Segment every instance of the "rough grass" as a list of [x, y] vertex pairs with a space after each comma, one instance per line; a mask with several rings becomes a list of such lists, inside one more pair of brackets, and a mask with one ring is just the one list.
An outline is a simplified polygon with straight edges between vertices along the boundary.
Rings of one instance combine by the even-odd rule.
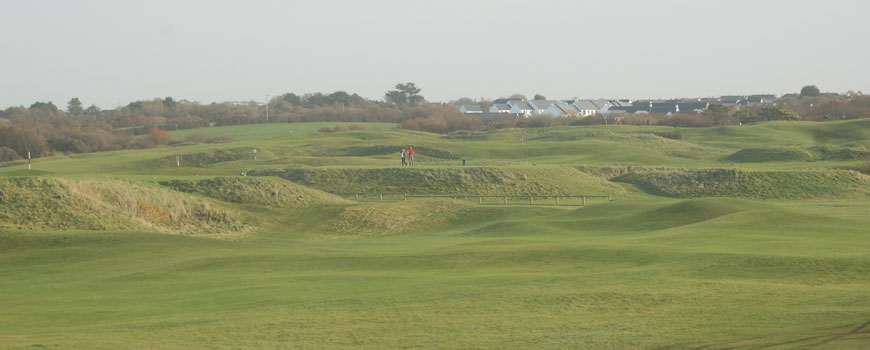
[[176, 234], [201, 234], [218, 236], [244, 233], [250, 229], [236, 213], [216, 206], [208, 202], [154, 186], [122, 180], [81, 180], [30, 178], [0, 178], [0, 227], [36, 230], [54, 229], [59, 230], [142, 230]]
[[[254, 159], [253, 148], [247, 147], [239, 148], [216, 149], [203, 152], [189, 153], [185, 153], [161, 157], [156, 159], [151, 162], [152, 166], [163, 168], [188, 167], [207, 167], [218, 163]], [[258, 149], [257, 158], [268, 158], [268, 151]]]
[[345, 207], [331, 220], [326, 230], [327, 235], [348, 236], [371, 236], [392, 235], [400, 233], [415, 232], [430, 230], [455, 219], [471, 206], [460, 201], [441, 199], [432, 200], [412, 200], [388, 203], [366, 203]]
[[743, 149], [724, 158], [723, 160], [740, 163], [782, 162], [785, 161], [807, 161], [815, 157], [812, 153], [804, 149], [788, 148], [751, 148]]
[[269, 207], [282, 208], [293, 208], [316, 205], [346, 204], [348, 202], [340, 197], [309, 188], [281, 179], [242, 177], [217, 177], [198, 181], [190, 180], [171, 180], [159, 182], [160, 184], [169, 188], [186, 193], [196, 193], [224, 201], [245, 204], [252, 204]]
[[847, 161], [862, 160], [870, 157], [870, 151], [859, 149], [844, 147], [818, 146], [805, 148], [785, 147], [771, 147], [751, 148], [743, 149], [724, 158], [724, 161], [743, 163], [788, 162], [817, 161]]
[[614, 178], [614, 181], [631, 183], [653, 194], [675, 197], [690, 197], [717, 196], [747, 198], [780, 199], [835, 198], [866, 198], [870, 193], [870, 178], [855, 171], [832, 170], [826, 171], [748, 171], [733, 169], [701, 169], [699, 170], [677, 170], [630, 173]]
[[514, 194], [609, 194], [622, 193], [623, 189], [600, 178], [583, 173], [568, 167], [487, 168], [481, 167], [453, 168], [291, 168], [283, 170], [267, 170], [251, 172], [252, 175], [278, 176], [308, 186], [331, 192], [405, 193], [410, 194], [479, 194], [483, 195]]

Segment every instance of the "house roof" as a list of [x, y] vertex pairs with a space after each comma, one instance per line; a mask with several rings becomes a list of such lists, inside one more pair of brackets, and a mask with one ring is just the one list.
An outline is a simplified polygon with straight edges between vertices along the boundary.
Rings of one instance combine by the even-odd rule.
[[576, 100], [578, 101], [574, 101], [573, 105], [582, 110], [599, 110], [604, 106], [599, 107], [593, 100]]
[[461, 105], [461, 108], [463, 108], [467, 111], [474, 112], [483, 112], [483, 109], [478, 105]]
[[577, 114], [579, 110], [572, 106], [566, 103], [560, 102], [558, 102], [552, 105], [552, 106], [556, 108], [558, 110], [563, 114]]
[[513, 108], [515, 107], [521, 110], [533, 110], [533, 108], [526, 102], [519, 102], [514, 104], [510, 106]]
[[511, 108], [511, 106], [507, 104], [493, 104], [493, 108], [494, 107], [498, 110], [510, 110]]
[[677, 105], [676, 103], [653, 103], [648, 112], [654, 114], [659, 114], [676, 113]]
[[709, 102], [681, 102], [678, 103], [681, 114], [682, 113], [692, 112], [698, 110], [703, 110], [708, 108]]
[[545, 109], [557, 102], [558, 101], [546, 100], [533, 100], [528, 102], [533, 108], [538, 109]]

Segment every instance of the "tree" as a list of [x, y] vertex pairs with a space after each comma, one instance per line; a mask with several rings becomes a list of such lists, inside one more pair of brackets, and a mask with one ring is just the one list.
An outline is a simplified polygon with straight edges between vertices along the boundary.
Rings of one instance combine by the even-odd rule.
[[388, 91], [385, 95], [385, 100], [389, 103], [395, 104], [401, 106], [407, 105], [410, 106], [416, 106], [421, 104], [426, 100], [420, 95], [421, 89], [416, 87], [415, 83], [409, 82], [404, 84], [400, 83], [395, 86], [395, 90]]
[[177, 102], [171, 97], [167, 97], [163, 99], [163, 104], [166, 109], [172, 109], [176, 106]]
[[820, 94], [820, 90], [814, 85], [809, 85], [803, 87], [800, 92], [800, 96], [803, 97], [810, 97], [819, 96]]
[[84, 114], [88, 115], [97, 116], [99, 115], [101, 111], [100, 108], [93, 104], [84, 110]]
[[454, 101], [455, 104], [462, 105], [472, 105], [477, 104], [477, 102], [470, 98], [466, 97], [462, 97]]
[[68, 102], [67, 107], [67, 111], [73, 115], [75, 116], [77, 115], [81, 115], [83, 111], [83, 109], [81, 101], [76, 97], [74, 97]]
[[156, 126], [154, 126], [149, 129], [148, 140], [155, 144], [168, 144], [170, 141], [170, 136], [168, 132], [163, 130]]
[[783, 108], [772, 106], [762, 108], [760, 115], [768, 121], [775, 120], [783, 120], [794, 121], [801, 120], [801, 116], [793, 110], [788, 108]]
[[526, 97], [523, 95], [518, 93], [514, 93], [507, 98], [511, 99], [515, 99], [526, 100]]
[[779, 110], [781, 115], [781, 119], [783, 120], [790, 121], [797, 121], [801, 120], [801, 116], [799, 114], [792, 110], [787, 108], [780, 108]]
[[37, 101], [30, 106], [29, 109], [37, 109], [46, 108], [52, 112], [56, 112], [57, 111], [57, 107], [50, 101], [46, 103]]
[[535, 94], [534, 96], [534, 100], [546, 100], [548, 99], [544, 96], [540, 94]]
[[712, 119], [714, 125], [724, 125], [728, 119], [730, 114], [730, 109], [721, 104], [712, 104], [702, 113], [706, 116]]
[[19, 155], [18, 155], [16, 151], [10, 148], [2, 146], [0, 146], [0, 162], [3, 162], [16, 160], [21, 159]]
[[282, 94], [281, 99], [284, 101], [294, 106], [301, 106], [302, 104], [302, 100], [299, 96], [294, 93], [287, 93], [283, 95]]

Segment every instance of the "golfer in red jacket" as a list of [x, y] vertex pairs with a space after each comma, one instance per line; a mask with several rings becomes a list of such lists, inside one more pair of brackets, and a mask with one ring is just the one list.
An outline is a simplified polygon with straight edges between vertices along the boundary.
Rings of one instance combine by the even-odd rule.
[[409, 161], [409, 166], [413, 166], [414, 164], [414, 151], [412, 147], [409, 147], [408, 151]]

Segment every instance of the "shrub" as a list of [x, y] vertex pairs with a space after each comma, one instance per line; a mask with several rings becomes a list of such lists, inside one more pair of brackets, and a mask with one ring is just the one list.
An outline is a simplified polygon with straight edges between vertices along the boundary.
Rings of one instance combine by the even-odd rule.
[[347, 129], [352, 130], [366, 130], [366, 128], [362, 126], [358, 125], [352, 125]]
[[6, 147], [0, 147], [0, 162], [11, 161], [21, 159], [17, 153], [13, 149]]
[[170, 137], [169, 133], [163, 130], [156, 126], [154, 126], [149, 129], [148, 135], [148, 139], [152, 144], [157, 145], [167, 145], [170, 141]]

